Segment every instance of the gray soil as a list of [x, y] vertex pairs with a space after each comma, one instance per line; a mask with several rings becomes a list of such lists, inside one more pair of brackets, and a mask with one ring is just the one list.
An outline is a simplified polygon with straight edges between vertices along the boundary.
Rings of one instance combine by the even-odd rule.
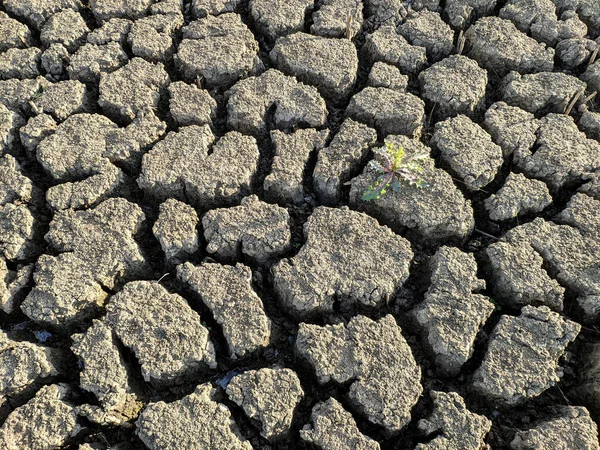
[[[600, 2], [596, 0], [0, 0], [0, 450], [600, 450], [600, 100]], [[388, 143], [418, 155], [420, 187], [403, 181], [372, 201], [363, 195], [382, 178], [372, 159]]]

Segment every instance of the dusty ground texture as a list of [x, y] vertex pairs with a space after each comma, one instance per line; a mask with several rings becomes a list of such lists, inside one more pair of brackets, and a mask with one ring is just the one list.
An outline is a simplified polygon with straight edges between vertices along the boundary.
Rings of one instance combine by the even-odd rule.
[[[600, 127], [600, 5], [599, 0], [0, 0], [0, 450], [600, 450]], [[423, 155], [421, 189], [405, 184], [373, 202], [361, 198], [378, 175], [369, 163], [386, 141]]]

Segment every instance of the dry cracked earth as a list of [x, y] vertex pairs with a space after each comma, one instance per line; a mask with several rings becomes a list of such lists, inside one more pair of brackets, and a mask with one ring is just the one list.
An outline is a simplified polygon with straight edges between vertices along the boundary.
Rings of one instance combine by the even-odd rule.
[[[600, 409], [600, 109], [594, 95], [600, 88], [600, 1], [589, 0], [0, 0], [0, 450], [225, 450], [250, 449], [389, 450], [597, 450]], [[423, 164], [424, 189], [408, 185], [368, 203], [361, 195], [377, 176], [368, 162], [385, 141], [428, 155]]]

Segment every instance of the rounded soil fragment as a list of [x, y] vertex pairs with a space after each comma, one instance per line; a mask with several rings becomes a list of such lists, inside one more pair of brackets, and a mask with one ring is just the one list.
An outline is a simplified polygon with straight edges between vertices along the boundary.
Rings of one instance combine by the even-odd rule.
[[245, 372], [234, 377], [228, 385], [226, 390], [229, 398], [244, 410], [247, 416], [261, 423], [261, 435], [270, 441], [276, 441], [287, 435], [291, 427], [295, 409], [303, 397], [304, 393], [297, 376], [291, 369], [265, 369]]
[[215, 400], [217, 392], [210, 384], [202, 384], [197, 387], [193, 393], [177, 401], [170, 403], [161, 402], [151, 403], [145, 408], [136, 423], [136, 434], [150, 450], [172, 450], [183, 448], [190, 450], [210, 450], [217, 449], [240, 450], [252, 450], [252, 444], [243, 438], [228, 408]]
[[[463, 241], [468, 238], [474, 227], [473, 210], [470, 203], [455, 186], [451, 177], [447, 172], [434, 166], [433, 158], [427, 157], [421, 164], [423, 172], [420, 176], [426, 184], [421, 188], [404, 183], [398, 192], [390, 191], [378, 199], [370, 201], [363, 199], [363, 195], [377, 180], [378, 174], [370, 166], [366, 167], [362, 174], [351, 180], [350, 205], [376, 218], [399, 233], [406, 229], [412, 229], [418, 238], [431, 242], [443, 242], [447, 240]], [[387, 141], [403, 148], [407, 154], [429, 154], [429, 149], [418, 141], [404, 136], [395, 136], [389, 135]]]
[[441, 119], [461, 114], [473, 118], [483, 111], [488, 77], [487, 71], [481, 68], [474, 60], [462, 55], [452, 55], [435, 64], [421, 72], [418, 77], [423, 98], [434, 105], [433, 114]]
[[448, 449], [479, 450], [485, 447], [484, 439], [492, 426], [492, 422], [484, 416], [473, 413], [468, 410], [462, 397], [453, 391], [448, 393], [436, 391], [429, 391], [434, 404], [434, 409], [431, 415], [425, 419], [421, 419], [418, 423], [418, 429], [428, 435], [434, 435], [433, 439], [426, 443], [417, 445], [416, 450], [435, 450]]
[[233, 359], [243, 358], [269, 345], [271, 336], [271, 321], [264, 311], [263, 302], [254, 290], [252, 283], [252, 270], [248, 267], [239, 263], [234, 266], [229, 266], [213, 263], [206, 263], [196, 266], [188, 262], [177, 267], [177, 278], [209, 308], [215, 321], [220, 325], [229, 350], [229, 356]]
[[337, 383], [352, 382], [348, 396], [355, 411], [368, 419], [371, 423], [382, 426], [387, 433], [394, 434], [400, 431], [410, 421], [412, 408], [416, 403], [423, 390], [420, 382], [421, 372], [404, 337], [393, 316], [387, 315], [377, 322], [360, 315], [352, 318], [346, 326], [342, 324], [321, 326], [301, 323], [296, 341], [296, 352], [314, 368], [319, 383], [323, 384], [333, 380]]
[[358, 58], [355, 46], [348, 39], [328, 39], [304, 33], [296, 33], [291, 35], [278, 39], [270, 54], [272, 61], [283, 72], [294, 76], [302, 82], [316, 86], [324, 97], [337, 102], [341, 99], [350, 95], [355, 85], [358, 67]]
[[575, 340], [581, 328], [580, 324], [564, 319], [544, 306], [539, 307], [525, 306], [518, 317], [503, 316], [492, 333], [486, 354], [481, 365], [475, 373], [472, 386], [473, 391], [483, 396], [490, 404], [506, 407], [517, 405], [537, 396], [560, 381], [563, 373], [558, 361], [565, 351], [568, 344]]
[[229, 13], [216, 16], [208, 16], [193, 22], [182, 29], [184, 40], [180, 43], [175, 59], [176, 66], [185, 79], [194, 83], [198, 77], [205, 81], [209, 87], [228, 87], [232, 85], [238, 80], [249, 75], [257, 63], [258, 45], [252, 33], [241, 20], [238, 14]]
[[[257, 136], [264, 136], [268, 133], [267, 122], [272, 120], [276, 128], [282, 130], [297, 128], [317, 128], [325, 125], [327, 116], [327, 108], [325, 102], [315, 88], [299, 82], [293, 77], [289, 77], [274, 69], [270, 69], [257, 77], [251, 77], [240, 81], [226, 92], [228, 118], [227, 123], [229, 127], [240, 132]], [[273, 109], [272, 118], [270, 113]]]
[[326, 401], [318, 403], [312, 410], [311, 419], [311, 423], [304, 426], [300, 433], [300, 437], [305, 441], [314, 445], [321, 450], [334, 450], [345, 448], [356, 450], [381, 450], [378, 443], [360, 432], [351, 413], [345, 410], [341, 404], [332, 397]]
[[214, 348], [207, 329], [203, 326], [200, 316], [191, 308], [183, 298], [176, 294], [171, 294], [157, 282], [137, 281], [126, 284], [120, 292], [112, 297], [107, 306], [106, 322], [122, 342], [133, 351], [140, 365], [144, 380], [158, 387], [165, 387], [197, 375], [200, 371], [216, 367]]
[[497, 77], [502, 77], [512, 70], [522, 73], [543, 72], [552, 71], [554, 67], [554, 49], [538, 42], [518, 30], [512, 22], [496, 17], [484, 17], [471, 26], [464, 34], [468, 50], [467, 55]]
[[230, 262], [239, 261], [246, 257], [259, 264], [265, 264], [282, 256], [291, 248], [291, 234], [288, 223], [290, 219], [288, 211], [284, 208], [259, 201], [257, 196], [253, 195], [243, 199], [240, 206], [224, 209], [215, 209], [208, 212], [202, 219], [202, 224], [207, 245], [206, 249], [208, 253], [215, 254], [221, 260]]
[[[408, 271], [413, 255], [409, 241], [395, 234], [388, 228], [379, 225], [376, 220], [362, 213], [351, 211], [346, 207], [339, 209], [318, 207], [309, 218], [304, 227], [306, 242], [297, 255], [290, 259], [284, 259], [272, 268], [275, 292], [282, 303], [292, 313], [301, 318], [327, 315], [333, 312], [335, 299], [341, 303], [341, 308], [351, 310], [362, 307], [373, 308], [390, 298], [402, 285], [408, 276]], [[339, 236], [344, 236], [345, 246], [339, 246]]]

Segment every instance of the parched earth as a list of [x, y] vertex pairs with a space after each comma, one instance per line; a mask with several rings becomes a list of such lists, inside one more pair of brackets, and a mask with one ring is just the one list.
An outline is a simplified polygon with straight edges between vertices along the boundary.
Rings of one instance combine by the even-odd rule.
[[[600, 450], [597, 425], [600, 418], [600, 105], [600, 1], [585, 0], [0, 0], [0, 450], [298, 450]], [[422, 162], [425, 187], [403, 186], [373, 202], [361, 198], [377, 175], [368, 163], [385, 141], [428, 156]]]

